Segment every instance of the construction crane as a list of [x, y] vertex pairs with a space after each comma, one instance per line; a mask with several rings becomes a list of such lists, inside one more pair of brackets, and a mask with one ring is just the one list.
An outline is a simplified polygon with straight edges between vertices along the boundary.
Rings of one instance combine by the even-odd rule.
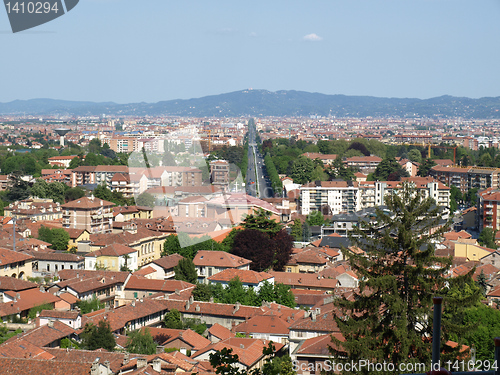
[[453, 164], [456, 165], [456, 154], [457, 146], [452, 147], [450, 146], [446, 146], [434, 145], [430, 143], [426, 144], [425, 143], [417, 144], [406, 143], [401, 145], [410, 146], [414, 146], [425, 147], [428, 149], [427, 154], [427, 158], [431, 159], [431, 149], [434, 148], [454, 149]]

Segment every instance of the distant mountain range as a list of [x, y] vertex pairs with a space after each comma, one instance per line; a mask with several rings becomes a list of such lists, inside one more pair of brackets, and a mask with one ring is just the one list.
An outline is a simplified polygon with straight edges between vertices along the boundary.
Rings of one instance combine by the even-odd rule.
[[87, 102], [46, 99], [18, 100], [7, 103], [0, 103], [0, 114], [61, 115], [77, 116], [116, 115], [156, 116], [163, 115], [206, 117], [257, 116], [311, 116], [309, 115], [344, 117], [368, 117], [457, 117], [486, 119], [491, 118], [500, 118], [500, 97], [488, 97], [477, 99], [461, 97], [443, 96], [424, 100], [412, 98], [384, 98], [365, 96], [330, 95], [289, 90], [273, 92], [265, 90], [243, 90], [234, 92], [185, 100], [173, 100], [150, 103], [117, 104], [112, 102]]

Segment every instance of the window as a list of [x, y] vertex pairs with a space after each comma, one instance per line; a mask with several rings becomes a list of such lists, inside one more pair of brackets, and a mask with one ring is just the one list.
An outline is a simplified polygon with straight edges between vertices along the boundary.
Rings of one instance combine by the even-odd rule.
[[134, 298], [138, 298], [138, 293], [136, 292], [134, 292]]

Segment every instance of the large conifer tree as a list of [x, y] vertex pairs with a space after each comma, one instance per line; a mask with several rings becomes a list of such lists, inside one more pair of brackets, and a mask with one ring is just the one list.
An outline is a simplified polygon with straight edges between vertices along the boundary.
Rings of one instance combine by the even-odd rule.
[[[450, 227], [448, 222], [443, 223], [440, 212], [433, 199], [427, 198], [410, 183], [404, 182], [395, 194], [388, 195], [385, 199], [388, 210], [376, 209], [376, 220], [361, 223], [351, 234], [351, 241], [366, 252], [366, 257], [345, 249], [352, 268], [360, 278], [359, 290], [351, 300], [341, 298], [336, 301], [338, 308], [336, 322], [345, 339], [344, 343], [332, 337], [333, 344], [332, 355], [337, 361], [345, 359], [356, 362], [366, 360], [372, 363], [431, 363], [431, 355], [433, 296], [445, 296], [444, 310], [452, 314], [443, 314], [442, 344], [451, 339], [460, 340], [459, 331], [464, 328], [453, 324], [453, 317], [459, 315], [464, 308], [477, 301], [478, 295], [453, 298], [448, 292], [453, 284], [463, 282], [463, 279], [445, 279], [451, 264], [451, 258], [439, 258], [435, 256], [435, 242]], [[371, 373], [365, 369], [359, 369], [358, 373]], [[379, 375], [385, 372], [375, 371]]]

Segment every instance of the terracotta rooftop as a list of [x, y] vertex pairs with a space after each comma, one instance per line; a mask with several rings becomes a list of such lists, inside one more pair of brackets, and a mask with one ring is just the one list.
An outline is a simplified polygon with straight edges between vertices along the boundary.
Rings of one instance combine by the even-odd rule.
[[91, 198], [87, 197], [83, 197], [78, 199], [71, 201], [61, 206], [61, 207], [66, 208], [89, 209], [102, 207], [111, 207], [116, 205], [114, 203], [97, 198], [93, 197]]
[[194, 266], [214, 266], [228, 268], [238, 268], [249, 264], [252, 262], [249, 260], [244, 258], [222, 251], [199, 250], [198, 252], [193, 260]]
[[174, 268], [182, 258], [183, 259], [185, 258], [178, 254], [170, 254], [172, 255], [165, 256], [160, 258], [153, 261], [153, 263], [161, 267], [166, 270], [168, 270]]
[[217, 323], [210, 327], [208, 331], [210, 335], [212, 335], [222, 340], [235, 336], [235, 334], [233, 333], [228, 329], [221, 325]]
[[38, 287], [38, 284], [32, 282], [19, 279], [11, 277], [4, 276], [0, 276], [0, 290], [7, 291], [19, 291]]
[[159, 291], [163, 292], [172, 293], [177, 290], [181, 291], [190, 288], [194, 288], [195, 285], [184, 281], [178, 280], [164, 280], [148, 279], [143, 277], [132, 275], [128, 280], [124, 287], [127, 290], [155, 291]]
[[230, 268], [225, 269], [208, 278], [208, 280], [212, 281], [229, 282], [237, 277], [242, 283], [247, 284], [253, 284], [257, 285], [261, 282], [274, 278], [271, 274], [264, 272], [258, 272], [250, 270], [245, 270]]
[[274, 315], [267, 315], [263, 316], [255, 316], [233, 328], [233, 332], [244, 333], [251, 333], [249, 334], [257, 333], [287, 335], [289, 334], [289, 323]]

